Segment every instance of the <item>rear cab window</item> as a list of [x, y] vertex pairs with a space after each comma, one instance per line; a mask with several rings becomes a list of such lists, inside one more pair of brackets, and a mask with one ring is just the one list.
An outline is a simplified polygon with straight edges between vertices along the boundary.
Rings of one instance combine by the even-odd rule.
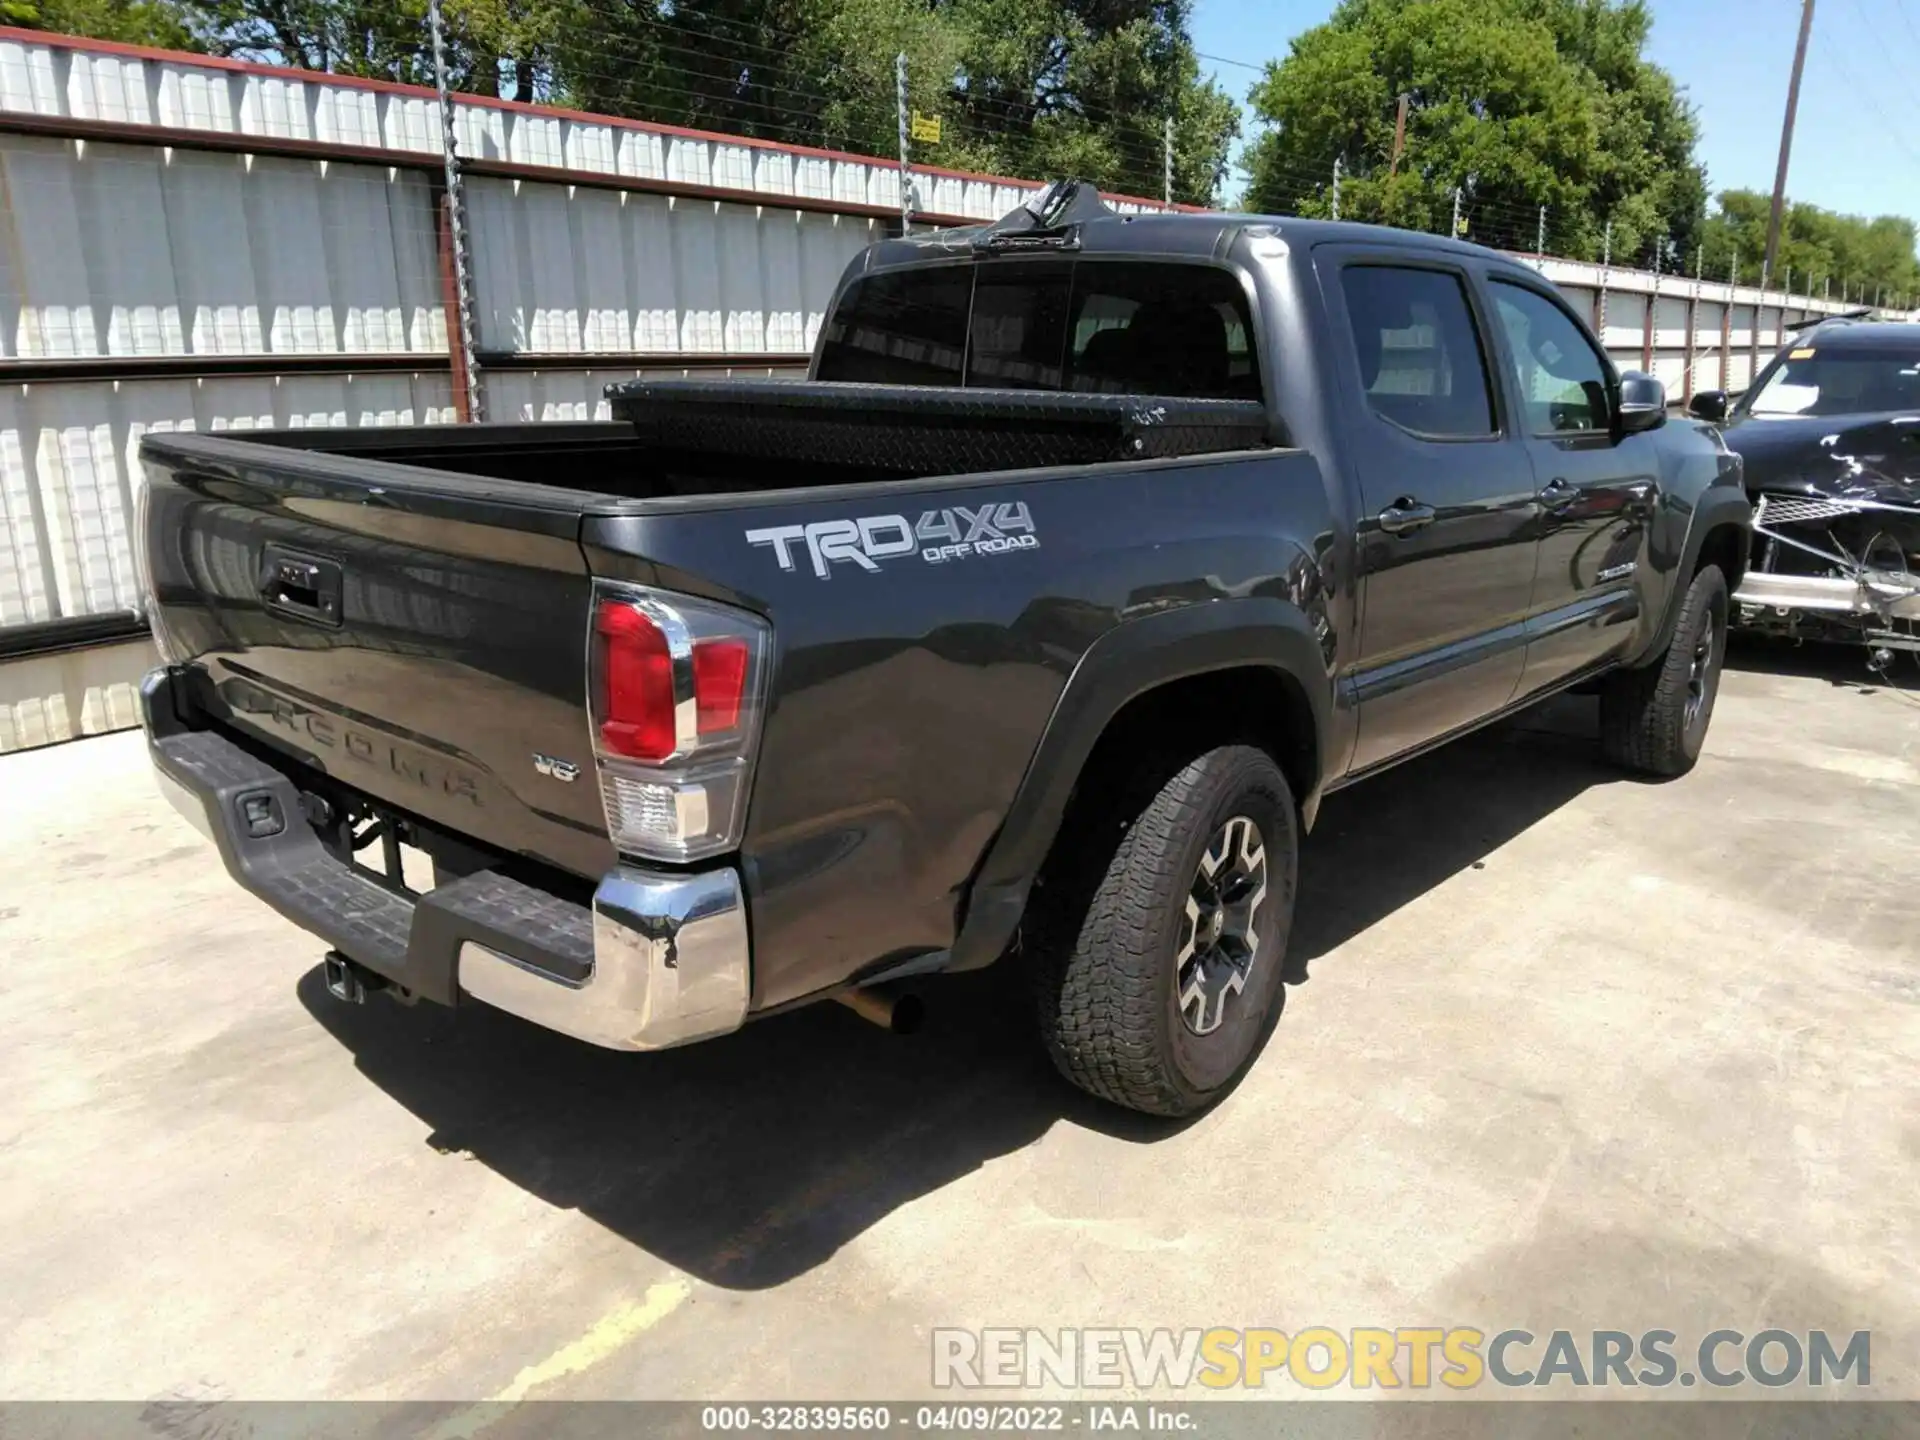
[[816, 374], [820, 380], [1159, 395], [1260, 401], [1263, 397], [1258, 350], [1245, 291], [1232, 271], [1206, 263], [1077, 259], [1047, 262], [1015, 261], [914, 268], [863, 277], [848, 289], [828, 323]]

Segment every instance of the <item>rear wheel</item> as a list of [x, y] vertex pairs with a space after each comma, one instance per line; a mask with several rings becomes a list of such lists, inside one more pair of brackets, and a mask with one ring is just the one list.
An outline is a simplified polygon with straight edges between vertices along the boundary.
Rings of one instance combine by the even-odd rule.
[[1601, 747], [1610, 761], [1653, 776], [1672, 777], [1687, 773], [1697, 761], [1709, 726], [1725, 654], [1729, 599], [1725, 580], [1718, 566], [1706, 565], [1696, 574], [1683, 599], [1672, 639], [1664, 656], [1652, 665], [1608, 675], [1601, 685]]
[[1156, 1115], [1185, 1116], [1205, 1109], [1228, 1093], [1251, 1065], [1284, 1001], [1282, 966], [1292, 917], [1297, 847], [1295, 808], [1286, 780], [1267, 752], [1234, 744], [1210, 750], [1182, 766], [1154, 792], [1123, 801], [1066, 843], [1077, 847], [1080, 864], [1057, 867], [1038, 898], [1035, 973], [1041, 1034], [1059, 1070], [1076, 1085], [1112, 1103]]

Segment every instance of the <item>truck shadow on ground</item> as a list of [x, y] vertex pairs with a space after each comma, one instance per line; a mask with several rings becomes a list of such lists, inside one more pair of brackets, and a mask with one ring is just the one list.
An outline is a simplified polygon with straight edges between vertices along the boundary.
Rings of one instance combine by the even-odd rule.
[[[891, 1211], [1033, 1142], [1061, 1120], [1131, 1143], [1153, 1143], [1179, 1127], [1102, 1105], [1069, 1088], [1053, 1071], [1033, 1036], [1023, 978], [1015, 961], [929, 986], [927, 1029], [908, 1039], [886, 1034], [833, 1003], [770, 1018], [717, 1041], [652, 1055], [615, 1054], [558, 1036], [482, 1006], [404, 1008], [375, 996], [364, 1006], [343, 1005], [327, 994], [317, 968], [299, 982], [299, 1000], [354, 1055], [359, 1071], [432, 1128], [432, 1146], [470, 1156], [547, 1203], [577, 1210], [660, 1259], [710, 1283], [743, 1290], [777, 1285], [813, 1268]], [[1611, 773], [1595, 760], [1578, 699], [1567, 713], [1529, 716], [1407, 765], [1394, 782], [1331, 798], [1305, 850], [1293, 958], [1296, 971], [1483, 856]], [[1284, 1018], [1271, 1043], [1287, 1043]]]
[[1396, 768], [1388, 777], [1331, 794], [1324, 802], [1313, 833], [1302, 847], [1296, 920], [1288, 954], [1290, 984], [1309, 979], [1309, 965], [1461, 871], [1482, 867], [1486, 856], [1594, 786], [1632, 778], [1603, 761], [1598, 750], [1598, 701], [1591, 696], [1563, 695]]

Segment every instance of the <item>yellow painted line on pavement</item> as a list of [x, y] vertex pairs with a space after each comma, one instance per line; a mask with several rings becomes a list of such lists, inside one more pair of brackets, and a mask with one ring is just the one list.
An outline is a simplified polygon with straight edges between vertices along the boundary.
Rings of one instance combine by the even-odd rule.
[[491, 1398], [496, 1403], [514, 1403], [526, 1398], [534, 1389], [568, 1375], [580, 1373], [603, 1360], [671, 1314], [688, 1298], [692, 1290], [686, 1281], [677, 1279], [652, 1285], [639, 1303], [625, 1305], [609, 1313], [579, 1337], [537, 1364], [523, 1369], [506, 1388]]
[[498, 1407], [519, 1404], [537, 1390], [557, 1380], [588, 1370], [660, 1323], [691, 1296], [691, 1285], [679, 1278], [650, 1285], [643, 1299], [622, 1305], [601, 1318], [579, 1336], [540, 1361], [522, 1369], [506, 1387], [488, 1399], [455, 1413], [429, 1432], [429, 1440], [467, 1440], [505, 1417], [508, 1412]]

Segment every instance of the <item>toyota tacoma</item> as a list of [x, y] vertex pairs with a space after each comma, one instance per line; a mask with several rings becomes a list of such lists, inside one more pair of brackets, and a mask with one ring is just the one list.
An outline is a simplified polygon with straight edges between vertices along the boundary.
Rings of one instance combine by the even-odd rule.
[[1009, 959], [1029, 972], [1041, 1039], [1069, 1080], [1123, 1107], [1180, 1116], [1217, 1102], [1253, 1062], [1280, 1008], [1299, 847], [1325, 795], [1575, 684], [1598, 688], [1603, 750], [1635, 772], [1674, 777], [1695, 763], [1713, 710], [1729, 607], [1750, 547], [1742, 469], [1713, 426], [1669, 417], [1659, 381], [1616, 369], [1554, 288], [1526, 265], [1464, 242], [1348, 224], [1217, 213], [1119, 216], [1067, 182], [992, 225], [882, 241], [849, 266], [827, 311], [806, 381], [633, 381], [613, 388], [606, 422], [293, 431], [247, 437], [148, 433], [139, 526], [150, 617], [164, 663], [143, 684], [144, 717], [162, 789], [210, 838], [237, 883], [322, 940], [333, 991], [496, 1007], [599, 1045], [643, 1051], [718, 1036], [806, 1001], [851, 997], [876, 1009], [907, 980]]

